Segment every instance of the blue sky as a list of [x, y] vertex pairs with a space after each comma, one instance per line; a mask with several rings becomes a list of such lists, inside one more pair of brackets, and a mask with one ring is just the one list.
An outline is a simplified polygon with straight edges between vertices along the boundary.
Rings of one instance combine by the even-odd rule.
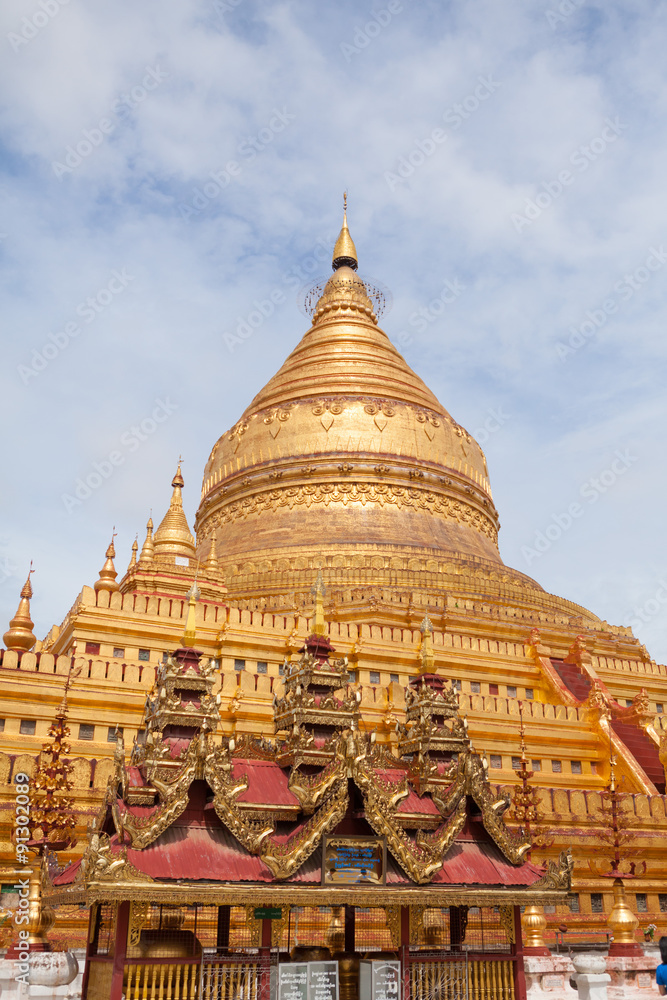
[[[296, 292], [328, 269], [325, 254], [338, 233], [344, 187], [362, 272], [385, 284], [394, 300], [382, 326], [448, 409], [484, 445], [502, 525], [500, 543], [504, 561], [615, 624], [632, 625], [655, 659], [667, 659], [667, 541], [664, 528], [667, 225], [664, 49], [667, 5], [649, 2], [482, 0], [318, 4], [229, 0], [156, 3], [7, 0], [0, 13], [1, 128], [0, 237], [3, 310], [2, 421], [4, 482], [0, 536], [0, 621], [11, 617], [31, 558], [35, 563], [33, 612], [39, 637], [63, 618], [84, 583], [94, 583], [114, 524], [121, 573], [151, 509], [157, 521], [166, 507], [177, 456], [184, 455], [185, 503], [192, 524], [208, 452], [306, 331]], [[74, 505], [76, 484], [101, 470], [98, 486]], [[258, 304], [269, 314], [246, 339], [239, 336]]]

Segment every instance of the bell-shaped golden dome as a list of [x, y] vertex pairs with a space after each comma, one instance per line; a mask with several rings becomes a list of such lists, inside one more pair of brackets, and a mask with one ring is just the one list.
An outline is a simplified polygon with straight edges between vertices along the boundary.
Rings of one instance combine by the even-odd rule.
[[349, 264], [353, 245], [345, 223], [334, 252], [334, 273], [327, 282], [313, 312], [312, 325], [278, 371], [254, 399], [235, 426], [218, 440], [207, 463], [196, 524], [199, 558], [205, 561], [213, 533], [230, 595], [285, 593], [304, 586], [312, 576], [313, 560], [321, 561], [326, 582], [390, 584], [396, 588], [423, 585], [439, 561], [466, 560], [526, 578], [503, 567], [497, 547], [498, 518], [490, 492], [485, 457], [478, 443], [452, 418], [379, 327], [369, 289]]

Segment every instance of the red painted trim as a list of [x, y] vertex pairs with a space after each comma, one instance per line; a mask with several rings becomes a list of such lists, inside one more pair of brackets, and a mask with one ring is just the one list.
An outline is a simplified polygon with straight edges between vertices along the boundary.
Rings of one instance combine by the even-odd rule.
[[515, 1000], [526, 1000], [527, 994], [523, 955], [524, 955], [520, 907], [516, 904], [513, 908], [514, 916], [515, 943], [511, 946], [512, 954], [515, 958], [514, 970], [515, 984]]
[[262, 948], [271, 948], [271, 933], [272, 921], [269, 919], [262, 919], [261, 940], [261, 944]]
[[123, 992], [123, 981], [127, 946], [130, 910], [130, 901], [119, 903], [117, 916], [114, 961], [111, 988], [109, 1000], [122, 1000]]
[[90, 971], [90, 961], [92, 954], [92, 942], [94, 926], [93, 925], [93, 914], [97, 911], [97, 906], [92, 906], [89, 911], [89, 918], [87, 936], [85, 963], [82, 981], [82, 997], [86, 999], [87, 993], [87, 989]]
[[643, 955], [644, 951], [641, 945], [637, 943], [629, 944], [616, 943], [612, 942], [610, 945], [608, 953], [609, 957], [634, 957]]

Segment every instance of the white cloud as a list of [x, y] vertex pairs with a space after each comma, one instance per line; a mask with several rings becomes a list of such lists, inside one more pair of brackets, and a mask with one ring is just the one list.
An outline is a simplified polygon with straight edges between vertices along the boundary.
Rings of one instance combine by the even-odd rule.
[[[456, 418], [472, 429], [481, 425], [489, 407], [503, 405], [511, 417], [485, 445], [503, 526], [500, 543], [506, 560], [525, 572], [520, 549], [619, 448], [634, 447], [640, 457], [621, 482], [529, 570], [545, 586], [619, 624], [653, 595], [667, 563], [661, 500], [664, 490], [665, 272], [659, 271], [565, 364], [555, 348], [667, 234], [664, 52], [665, 10], [650, 3], [586, 3], [553, 30], [544, 14], [556, 4], [495, 3], [487, 0], [407, 5], [348, 63], [340, 49], [382, 4], [329, 6], [244, 0], [221, 17], [212, 3], [87, 5], [71, 0], [17, 52], [7, 38], [37, 6], [10, 0], [0, 14], [3, 152], [0, 212], [4, 338], [5, 473], [3, 558], [17, 570], [0, 578], [0, 603], [5, 620], [14, 612], [22, 575], [31, 557], [36, 563], [34, 608], [41, 635], [64, 615], [82, 583], [95, 580], [113, 523], [117, 525], [120, 570], [150, 508], [161, 517], [178, 453], [184, 453], [185, 495], [192, 521], [207, 453], [295, 344], [306, 327], [284, 275], [338, 230], [341, 190], [350, 188], [350, 219], [363, 270], [390, 286], [396, 302], [384, 325], [389, 334], [412, 333], [405, 355]], [[68, 516], [60, 498], [164, 394], [179, 403], [174, 415], [79, 508]], [[35, 379], [24, 385], [16, 371], [121, 267], [134, 279]], [[282, 286], [289, 298], [243, 347], [230, 354], [223, 339], [259, 298]], [[57, 179], [51, 163], [109, 116], [115, 127], [72, 173]], [[438, 127], [448, 136], [393, 193], [383, 176]], [[575, 180], [519, 234], [510, 219], [566, 168]], [[456, 277], [467, 287], [437, 322], [418, 332], [409, 317]], [[232, 159], [241, 171], [188, 222], [178, 209]], [[570, 158], [616, 117], [629, 126], [583, 172]], [[444, 114], [474, 93], [481, 75], [500, 83], [456, 128]], [[112, 109], [157, 65], [168, 76], [121, 118]], [[664, 617], [656, 616], [638, 634], [665, 660]], [[275, 108], [295, 118], [267, 138]], [[260, 143], [251, 159], [247, 139]]]

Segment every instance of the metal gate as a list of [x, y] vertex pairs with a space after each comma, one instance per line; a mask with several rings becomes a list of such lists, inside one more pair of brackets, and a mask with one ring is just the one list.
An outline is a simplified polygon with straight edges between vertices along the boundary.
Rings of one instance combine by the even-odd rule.
[[470, 958], [466, 953], [454, 959], [450, 958], [410, 961], [409, 980], [410, 995], [402, 1000], [515, 1000], [514, 979], [514, 963], [512, 959], [503, 957], [493, 958]]
[[410, 963], [410, 997], [403, 1000], [469, 1000], [468, 988], [469, 976], [467, 954], [459, 960], [433, 961], [418, 961]]

